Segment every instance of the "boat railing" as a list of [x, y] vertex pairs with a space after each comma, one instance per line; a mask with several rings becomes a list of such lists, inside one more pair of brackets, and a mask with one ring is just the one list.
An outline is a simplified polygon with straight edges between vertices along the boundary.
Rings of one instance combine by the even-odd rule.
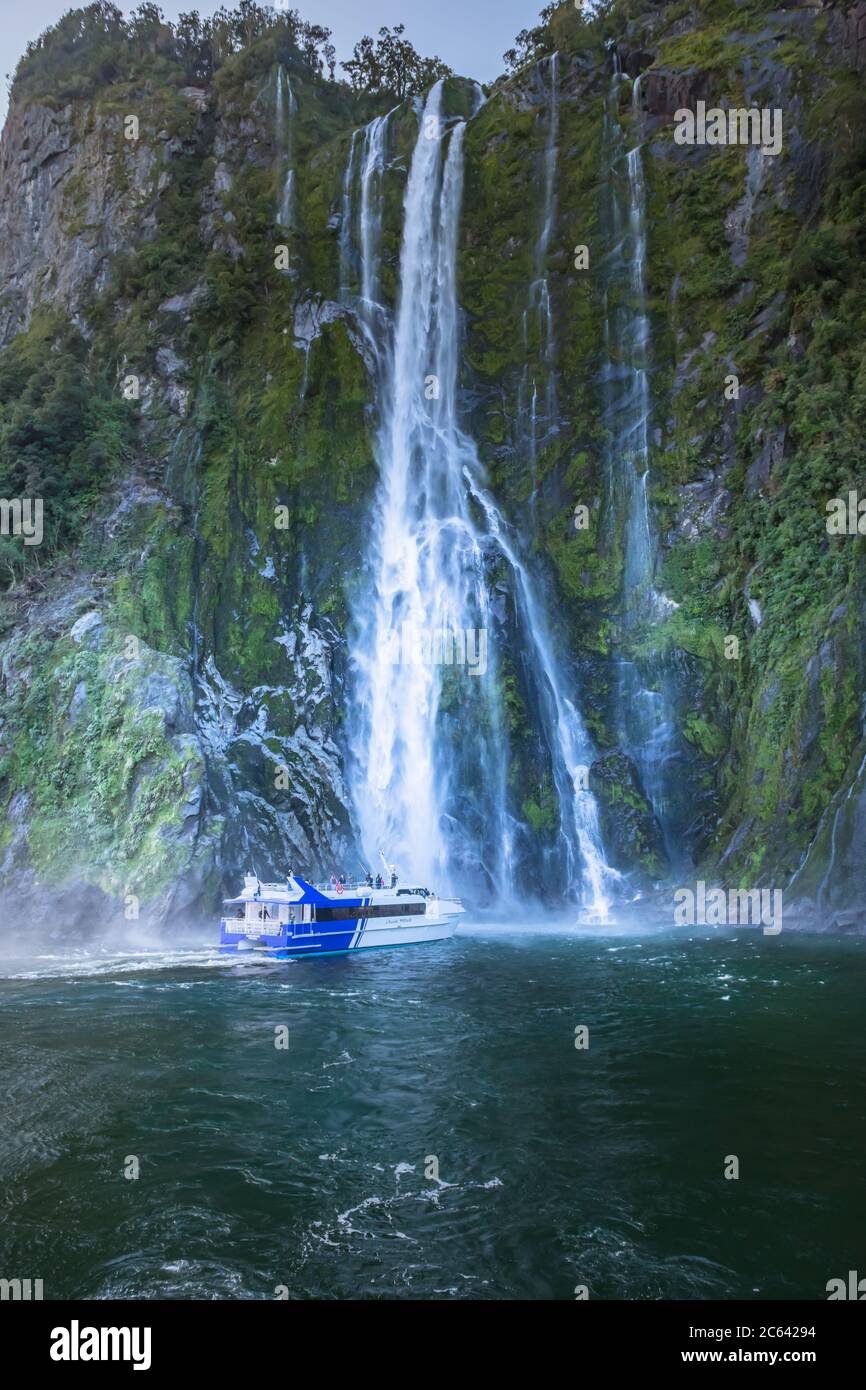
[[[351, 890], [368, 891], [372, 888], [391, 889], [393, 885], [389, 882], [384, 882], [377, 885], [374, 877], [372, 885], [366, 878], [354, 877], [336, 878], [326, 882], [315, 882], [309, 880], [311, 886], [318, 892], [327, 893], [335, 893], [338, 883], [344, 892]], [[259, 882], [259, 897], [272, 893], [285, 893], [288, 881], [288, 879], [279, 882]], [[399, 890], [402, 894], [411, 893], [420, 893], [430, 896], [437, 896], [435, 892], [404, 886]]]
[[335, 892], [338, 883], [344, 891], [351, 890], [368, 891], [372, 888], [391, 888], [390, 882], [377, 885], [375, 881], [371, 884], [364, 878], [347, 878], [321, 883], [311, 883], [312, 887], [321, 892]]

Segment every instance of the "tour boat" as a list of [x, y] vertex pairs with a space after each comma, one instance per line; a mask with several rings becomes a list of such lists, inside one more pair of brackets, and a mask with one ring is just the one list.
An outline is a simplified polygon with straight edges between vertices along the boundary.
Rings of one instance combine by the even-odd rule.
[[220, 926], [220, 950], [227, 952], [261, 951], [277, 957], [340, 953], [359, 949], [411, 945], [448, 939], [454, 934], [458, 916], [465, 911], [459, 899], [441, 897], [424, 887], [398, 887], [393, 875], [390, 886], [370, 886], [369, 881], [343, 882], [335, 879], [328, 885], [315, 886], [294, 873], [281, 883], [263, 883], [253, 874], [245, 876], [243, 892], [237, 897], [224, 900], [224, 913]]

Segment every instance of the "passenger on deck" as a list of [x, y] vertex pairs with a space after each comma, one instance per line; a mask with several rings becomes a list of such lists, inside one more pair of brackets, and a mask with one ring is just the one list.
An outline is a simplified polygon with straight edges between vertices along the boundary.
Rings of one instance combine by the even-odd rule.
[[377, 889], [381, 889], [383, 886], [383, 880], [381, 874], [377, 874], [376, 878], [375, 885]]
[[391, 881], [390, 885], [391, 889], [395, 888], [398, 880], [397, 875], [393, 870], [391, 876]]

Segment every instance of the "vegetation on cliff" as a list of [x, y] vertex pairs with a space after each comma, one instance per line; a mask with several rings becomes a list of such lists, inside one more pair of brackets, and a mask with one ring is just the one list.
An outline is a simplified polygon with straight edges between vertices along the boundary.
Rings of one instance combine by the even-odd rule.
[[[65, 299], [47, 270], [0, 361], [0, 493], [46, 499], [46, 544], [36, 557], [12, 537], [0, 539], [6, 645], [1, 797], [30, 829], [3, 872], [71, 873], [74, 845], [56, 823], [65, 815], [88, 828], [84, 843], [106, 890], [160, 894], [197, 854], [211, 892], [241, 853], [222, 813], [243, 786], [253, 796], [267, 854], [314, 843], [318, 796], [339, 845], [351, 834], [337, 794], [342, 686], [351, 595], [364, 580], [362, 537], [375, 484], [369, 371], [339, 285], [343, 188], [353, 131], [407, 97], [391, 126], [383, 205], [382, 294], [394, 306], [405, 175], [418, 124], [411, 100], [443, 67], [407, 49], [401, 27], [361, 41], [339, 82], [328, 30], [244, 1], [234, 9], [169, 25], [151, 3], [128, 19], [104, 2], [70, 13], [28, 50], [15, 76], [7, 144], [45, 122], [70, 162], [47, 199], [55, 258], [87, 266]], [[864, 540], [826, 533], [826, 499], [866, 490], [860, 442], [866, 408], [864, 63], [846, 5], [778, 11], [764, 1], [658, 4], [619, 0], [579, 13], [573, 5], [549, 6], [506, 56], [509, 70], [468, 125], [458, 290], [465, 315], [464, 405], [496, 498], [547, 583], [559, 637], [574, 655], [575, 687], [600, 754], [594, 775], [612, 843], [652, 881], [665, 872], [659, 837], [612, 718], [616, 663], [623, 657], [681, 672], [677, 716], [695, 792], [690, 844], [700, 863], [746, 886], [767, 875], [788, 881], [809, 850], [827, 856], [826, 818], [855, 778], [863, 755]], [[665, 622], [623, 631], [621, 600], [625, 550], [621, 523], [609, 528], [605, 456], [611, 442], [599, 378], [605, 349], [605, 121], [614, 53], [624, 72], [618, 120], [641, 151], [649, 198], [648, 309], [652, 326], [650, 501], [661, 552], [658, 586], [671, 602]], [[507, 649], [497, 665], [512, 743], [512, 793], [542, 847], [558, 823], [547, 762], [527, 707], [518, 651]], [[786, 141], [778, 158], [674, 143], [672, 111], [695, 100], [782, 108]], [[319, 738], [322, 775], [304, 804], [282, 804], [268, 758], [289, 758], [300, 727]], [[288, 74], [294, 95], [295, 224], [278, 230], [278, 85]], [[192, 688], [208, 671], [215, 702], [233, 710], [225, 746], [208, 749]], [[549, 350], [555, 382], [555, 416], [529, 437], [533, 372]], [[121, 665], [128, 635], [142, 642], [149, 672], [179, 692], [167, 703]], [[288, 647], [316, 637], [316, 678], [286, 678]], [[544, 241], [539, 198], [551, 147], [555, 147], [554, 230]], [[553, 346], [528, 295], [541, 279], [550, 293]], [[70, 640], [72, 622], [98, 608], [100, 640]], [[468, 85], [449, 80], [447, 110], [466, 114]], [[113, 835], [123, 841], [124, 883], [108, 871]], [[110, 228], [106, 255], [91, 255], [99, 222]], [[119, 717], [111, 682], [127, 692], [131, 716]], [[141, 122], [137, 142], [123, 137], [128, 113]], [[95, 166], [105, 195], [94, 203]], [[265, 732], [254, 720], [269, 701]]]

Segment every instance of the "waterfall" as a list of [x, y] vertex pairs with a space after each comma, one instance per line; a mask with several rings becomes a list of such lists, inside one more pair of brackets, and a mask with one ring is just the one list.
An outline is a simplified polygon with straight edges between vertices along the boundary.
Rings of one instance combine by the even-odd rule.
[[360, 211], [359, 222], [361, 270], [358, 318], [379, 373], [382, 368], [382, 344], [388, 338], [389, 316], [381, 302], [380, 275], [380, 257], [383, 207], [384, 177], [388, 153], [389, 124], [397, 106], [384, 115], [373, 119], [364, 130], [364, 145], [360, 174]]
[[[646, 195], [640, 144], [623, 152], [623, 135], [618, 118], [620, 71], [616, 65], [607, 115], [607, 157], [608, 217], [613, 245], [608, 266], [605, 321], [606, 362], [603, 377], [606, 388], [606, 422], [612, 434], [613, 492], [625, 511], [625, 553], [624, 596], [627, 623], [654, 613], [661, 600], [653, 585], [656, 551], [650, 520], [647, 495], [650, 408], [649, 357], [651, 333], [646, 304]], [[618, 164], [625, 160], [626, 186], [623, 198]], [[634, 86], [634, 106], [639, 119], [638, 82]]]
[[387, 148], [388, 124], [393, 111], [374, 119], [365, 129], [364, 153], [361, 174], [361, 262], [362, 266], [361, 295], [363, 305], [369, 307], [379, 303], [379, 253], [381, 233], [382, 205], [381, 195]]
[[[353, 653], [363, 715], [363, 759], [357, 760], [355, 798], [364, 851], [370, 864], [376, 861], [380, 846], [407, 872], [432, 883], [447, 866], [442, 822], [443, 779], [434, 762], [440, 683], [438, 667], [401, 648], [405, 638], [411, 646], [436, 628], [457, 627], [469, 598], [444, 554], [445, 528], [453, 533], [454, 566], [461, 571], [468, 537], [447, 456], [450, 440], [437, 440], [434, 430], [434, 400], [424, 396], [425, 379], [438, 376], [440, 402], [451, 384], [431, 367], [443, 345], [437, 330], [440, 307], [438, 276], [456, 224], [455, 186], [462, 127], [452, 132], [446, 176], [442, 173], [441, 84], [435, 86], [423, 114], [434, 118], [436, 135], [428, 139], [423, 128], [415, 148], [405, 198], [405, 222], [400, 264], [400, 297], [376, 448], [381, 484], [371, 526], [371, 550], [376, 584], [370, 611], [361, 614], [362, 635]], [[362, 219], [362, 315], [369, 312], [379, 259], [373, 208]], [[365, 153], [362, 188], [373, 178], [375, 143], [371, 133]]]
[[[542, 163], [542, 197], [538, 235], [533, 246], [532, 271], [527, 308], [523, 316], [523, 346], [526, 360], [518, 394], [518, 419], [527, 421], [528, 428], [521, 432], [529, 463], [532, 505], [534, 510], [537, 484], [538, 429], [539, 425], [539, 377], [542, 381], [544, 404], [543, 422], [547, 433], [555, 432], [557, 410], [554, 325], [546, 263], [556, 218], [556, 178], [559, 132], [559, 56], [556, 52], [541, 63], [548, 67], [547, 108], [547, 125]], [[537, 374], [530, 376], [530, 357], [537, 356]]]
[[400, 108], [396, 107], [384, 115], [374, 118], [368, 125], [353, 132], [342, 188], [339, 252], [339, 301], [353, 308], [371, 357], [377, 368], [381, 368], [383, 346], [390, 334], [389, 313], [381, 301], [380, 280], [380, 263], [384, 178], [388, 160], [389, 123], [392, 115]]
[[553, 429], [556, 406], [556, 393], [554, 363], [555, 343], [552, 311], [546, 263], [556, 216], [556, 174], [558, 154], [559, 122], [559, 69], [558, 54], [554, 51], [549, 60], [549, 104], [548, 127], [544, 158], [543, 220], [535, 251], [536, 277], [530, 293], [541, 329], [541, 352], [545, 370], [546, 412], [548, 429]]
[[[410, 878], [435, 883], [442, 876], [481, 875], [494, 897], [513, 896], [513, 840], [520, 821], [509, 809], [507, 728], [497, 673], [498, 622], [491, 575], [505, 571], [514, 601], [519, 646], [536, 696], [540, 733], [548, 751], [559, 801], [561, 876], [564, 890], [598, 918], [607, 915], [610, 877], [601, 847], [595, 802], [585, 783], [592, 750], [576, 705], [566, 695], [536, 585], [486, 487], [475, 445], [458, 423], [459, 314], [456, 289], [457, 243], [462, 196], [464, 121], [444, 121], [441, 81], [432, 88], [424, 108], [405, 193], [398, 304], [382, 367], [376, 454], [381, 482], [368, 529], [371, 590], [357, 601], [351, 649], [352, 698], [348, 732], [349, 772], [363, 853], [374, 864], [382, 847]], [[362, 319], [378, 292], [379, 232], [373, 201], [361, 212]], [[363, 168], [372, 170], [379, 131], [368, 130]], [[439, 640], [444, 659], [428, 659]]]
[[341, 303], [346, 303], [349, 297], [351, 281], [354, 269], [352, 253], [353, 211], [352, 199], [355, 168], [357, 136], [361, 133], [357, 129], [352, 133], [349, 155], [343, 182], [341, 209], [339, 249], [339, 299]]
[[276, 94], [276, 137], [278, 153], [280, 157], [280, 182], [277, 206], [277, 221], [283, 227], [290, 230], [294, 224], [295, 181], [294, 158], [294, 117], [297, 111], [297, 105], [290, 81], [282, 65], [278, 68]]
[[586, 727], [573, 701], [566, 696], [557, 666], [552, 637], [531, 576], [504, 533], [503, 522], [491, 499], [473, 482], [471, 492], [484, 511], [490, 533], [509, 565], [523, 636], [532, 643], [540, 717], [552, 755], [554, 776], [560, 807], [560, 842], [564, 855], [567, 881], [572, 884], [582, 871], [585, 881], [584, 901], [588, 920], [607, 921], [610, 910], [610, 888], [621, 877], [605, 861], [600, 835], [597, 804], [587, 785], [593, 751]]
[[[609, 250], [605, 275], [604, 364], [601, 375], [609, 443], [607, 453], [608, 515], [621, 526], [624, 561], [622, 600], [625, 642], [637, 640], [649, 626], [665, 618], [676, 607], [655, 585], [659, 548], [648, 501], [651, 343], [651, 326], [647, 306], [646, 273], [647, 254], [645, 177], [639, 136], [641, 125], [639, 78], [634, 83], [632, 99], [633, 128], [639, 142], [627, 149], [619, 115], [621, 73], [617, 59], [605, 117], [603, 181]], [[670, 859], [680, 858], [673, 826], [677, 802], [682, 803], [685, 786], [680, 760], [681, 750], [672, 704], [671, 674], [657, 657], [651, 672], [641, 671], [634, 660], [618, 658], [614, 717], [625, 752], [632, 759], [660, 826]]]

